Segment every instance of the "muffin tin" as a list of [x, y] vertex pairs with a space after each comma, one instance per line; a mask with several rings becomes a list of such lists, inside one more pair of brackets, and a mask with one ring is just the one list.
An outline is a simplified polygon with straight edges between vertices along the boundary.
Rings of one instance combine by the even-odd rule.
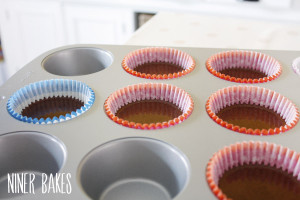
[[[129, 53], [145, 47], [137, 46], [95, 45], [73, 45], [51, 50], [41, 55], [29, 63], [5, 83], [0, 89], [0, 143], [6, 144], [6, 148], [1, 146], [1, 163], [8, 163], [1, 170], [1, 174], [6, 174], [6, 170], [18, 164], [18, 171], [36, 171], [48, 173], [71, 173], [72, 194], [64, 194], [42, 193], [41, 188], [35, 188], [35, 194], [15, 195], [12, 199], [26, 199], [30, 200], [41, 199], [99, 199], [103, 200], [132, 199], [131, 193], [135, 194], [138, 199], [172, 199], [176, 200], [195, 199], [217, 199], [211, 190], [206, 179], [206, 167], [215, 152], [238, 142], [249, 141], [258, 141], [274, 143], [291, 149], [300, 153], [300, 124], [285, 132], [274, 135], [262, 136], [243, 134], [228, 129], [219, 125], [211, 119], [206, 110], [206, 102], [212, 94], [221, 89], [236, 85], [259, 86], [276, 92], [287, 98], [299, 108], [300, 104], [300, 95], [299, 91], [300, 79], [291, 66], [293, 60], [300, 55], [300, 51], [279, 51], [261, 50], [257, 51], [271, 56], [281, 63], [282, 71], [279, 77], [268, 82], [248, 84], [230, 82], [217, 77], [208, 71], [205, 64], [209, 57], [215, 54], [226, 51], [228, 49], [213, 49], [172, 47], [190, 55], [195, 61], [195, 67], [193, 71], [180, 77], [164, 80], [154, 80], [137, 77], [126, 72], [122, 67], [122, 61]], [[187, 92], [193, 100], [193, 111], [190, 116], [180, 123], [168, 127], [152, 130], [143, 130], [126, 127], [116, 123], [107, 116], [104, 105], [108, 97], [119, 89], [141, 83], [160, 83], [173, 85]], [[7, 112], [7, 103], [10, 96], [26, 85], [36, 82], [51, 79], [67, 79], [80, 81], [88, 85], [95, 92], [95, 101], [88, 111], [77, 117], [67, 121], [54, 124], [32, 124], [17, 120]], [[14, 155], [24, 151], [26, 155], [18, 162], [13, 159]], [[36, 159], [40, 160], [38, 165], [32, 161]], [[0, 187], [5, 181], [2, 176]], [[35, 151], [42, 153], [35, 155]], [[144, 194], [149, 196], [138, 196]], [[47, 162], [47, 166], [42, 165]]]

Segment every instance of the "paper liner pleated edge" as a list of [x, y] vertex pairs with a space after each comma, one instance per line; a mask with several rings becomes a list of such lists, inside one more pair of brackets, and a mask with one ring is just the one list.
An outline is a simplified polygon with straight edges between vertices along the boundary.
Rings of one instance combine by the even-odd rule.
[[[251, 83], [249, 84], [256, 83], [262, 83], [271, 81], [279, 77], [282, 72], [282, 67], [280, 63], [272, 57], [265, 54], [260, 53], [252, 51], [244, 51], [239, 50], [235, 51], [231, 51], [221, 52], [213, 55], [207, 59], [206, 63], [206, 67], [209, 72], [215, 76], [221, 79], [228, 81], [239, 83]], [[250, 79], [233, 77], [219, 72], [212, 67], [212, 61], [216, 59], [217, 59], [218, 56], [227, 56], [229, 55], [231, 56], [237, 53], [249, 55], [250, 54], [259, 54], [268, 59], [270, 59], [277, 63], [279, 65], [279, 69], [276, 73], [271, 76], [267, 76], [262, 78], [256, 79]], [[262, 59], [261, 57], [257, 59]]]
[[[224, 88], [212, 94], [207, 101], [206, 106], [206, 110], [211, 119], [212, 119], [218, 124], [228, 129], [241, 133], [252, 135], [273, 135], [277, 134], [282, 133], [293, 128], [297, 124], [299, 120], [299, 112], [295, 104], [294, 104], [287, 98], [274, 91], [259, 87], [251, 86], [229, 86], [231, 87]], [[244, 99], [243, 102], [256, 101], [255, 104], [263, 106], [270, 101], [269, 107], [272, 103], [272, 108], [276, 107], [276, 109], [283, 109], [289, 102], [291, 107], [295, 109], [294, 117], [291, 123], [285, 125], [274, 129], [271, 128], [267, 130], [265, 129], [254, 129], [242, 127], [224, 121], [216, 115], [213, 111], [211, 103], [212, 103], [212, 98], [214, 98], [222, 93], [222, 94], [230, 92], [236, 92], [241, 90], [240, 97], [245, 92], [249, 92], [248, 99]], [[261, 91], [261, 96], [257, 96], [257, 91]], [[231, 98], [235, 98], [239, 95], [233, 94]], [[284, 101], [285, 105], [279, 104]], [[265, 97], [267, 94], [269, 98]], [[276, 101], [280, 99], [283, 101]], [[227, 101], [232, 104], [233, 106], [232, 102]], [[249, 95], [254, 95], [254, 97], [252, 96]], [[263, 98], [262, 96], [265, 94]], [[225, 107], [227, 106], [222, 105]], [[238, 100], [241, 101], [241, 99]], [[286, 118], [283, 119], [286, 120]]]
[[[141, 77], [139, 78], [154, 79], [171, 79], [181, 77], [193, 71], [195, 67], [195, 62], [193, 58], [191, 56], [184, 52], [176, 49], [171, 48], [159, 47], [148, 47], [150, 48], [145, 48], [139, 49], [130, 53], [123, 58], [122, 62], [122, 66], [125, 71], [134, 76]], [[151, 54], [156, 53], [161, 53], [164, 55], [159, 58], [149, 58], [153, 60], [151, 61], [147, 60], [143, 61], [136, 61], [141, 63], [142, 64], [149, 62], [157, 62], [158, 60], [170, 63], [173, 61], [168, 59], [168, 58], [172, 57], [172, 59], [176, 59], [175, 63], [181, 66], [185, 64], [188, 65], [185, 69], [180, 72], [175, 73], [163, 74], [149, 74], [138, 72], [133, 69], [130, 68], [127, 62], [129, 59], [137, 56], [147, 54]], [[182, 63], [184, 58], [185, 58], [186, 63]], [[168, 53], [168, 56], [165, 56], [164, 53]]]
[[220, 177], [222, 177], [223, 173], [228, 170], [239, 165], [248, 164], [259, 164], [268, 165], [273, 167], [280, 168], [284, 171], [286, 171], [291, 174], [295, 177], [300, 181], [300, 154], [283, 146], [271, 143], [258, 141], [251, 141], [247, 142], [241, 142], [231, 145], [220, 150], [212, 156], [207, 165], [206, 172], [206, 179], [209, 186], [214, 195], [220, 200], [233, 200], [228, 197], [222, 191], [218, 186], [218, 182]]
[[299, 57], [295, 59], [294, 59], [292, 64], [292, 68], [294, 72], [298, 75], [300, 75], [300, 57]]
[[[58, 123], [69, 120], [78, 116], [82, 114], [88, 110], [93, 104], [95, 100], [95, 94], [93, 90], [88, 86], [86, 84], [79, 81], [63, 79], [52, 79], [50, 80], [46, 80], [33, 83], [27, 85], [20, 89], [11, 96], [7, 103], [7, 110], [11, 116], [20, 121], [35, 124], [53, 124]], [[62, 115], [58, 117], [48, 118], [47, 119], [41, 118], [33, 118], [22, 115], [14, 110], [15, 103], [20, 104], [16, 106], [20, 106], [22, 104], [27, 105], [46, 96], [51, 97], [56, 96], [60, 96], [65, 95], [75, 97], [71, 95], [77, 93], [83, 95], [85, 94], [79, 92], [87, 92], [88, 95], [83, 97], [85, 98], [84, 102], [84, 106], [77, 110], [67, 114], [64, 116]], [[68, 89], [73, 89], [78, 91], [68, 91]], [[25, 102], [19, 102], [22, 98]], [[49, 94], [42, 93], [45, 92]]]
[[[104, 104], [104, 108], [107, 115], [110, 119], [116, 123], [126, 127], [137, 129], [143, 129], [147, 130], [156, 129], [166, 128], [180, 123], [187, 119], [191, 114], [193, 110], [194, 106], [193, 100], [189, 94], [182, 89], [172, 85], [160, 83], [142, 83], [128, 86], [118, 90], [109, 96], [106, 100]], [[180, 102], [184, 108], [183, 110], [183, 114], [171, 120], [164, 122], [158, 123], [144, 124], [133, 122], [128, 121], [123, 119], [116, 116], [115, 113], [120, 107], [129, 103], [141, 100], [148, 99], [158, 99], [167, 101], [171, 102], [170, 99], [174, 101], [178, 100], [176, 105], [180, 108]], [[113, 103], [115, 107], [115, 111], [114, 112], [111, 107]], [[124, 105], [115, 105], [117, 101]], [[175, 96], [180, 94], [181, 98], [180, 99]], [[151, 94], [144, 94], [148, 91]], [[167, 96], [162, 97], [162, 94]]]

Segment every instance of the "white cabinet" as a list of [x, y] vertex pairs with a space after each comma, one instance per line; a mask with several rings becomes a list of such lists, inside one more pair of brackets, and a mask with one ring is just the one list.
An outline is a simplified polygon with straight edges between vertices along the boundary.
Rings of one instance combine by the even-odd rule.
[[113, 7], [103, 7], [101, 3], [76, 2], [60, 0], [0, 0], [0, 28], [4, 54], [6, 70], [6, 74], [10, 76], [30, 61], [44, 52], [57, 47], [69, 44], [87, 43], [110, 44], [120, 44], [125, 42], [134, 31], [134, 12], [129, 9], [124, 9]]
[[81, 43], [87, 43], [110, 44], [120, 44], [125, 42], [131, 35], [134, 31], [134, 12], [129, 10], [119, 9], [109, 7], [75, 4], [65, 4], [65, 15], [67, 34], [68, 35], [67, 40], [68, 44]]
[[54, 1], [33, 1], [29, 0], [25, 1], [19, 0], [7, 0], [9, 1], [0, 0], [1, 6], [0, 27], [6, 66], [7, 75], [11, 75], [14, 73], [34, 58], [46, 51], [50, 49], [64, 44], [63, 26], [61, 18], [62, 14], [60, 4]]

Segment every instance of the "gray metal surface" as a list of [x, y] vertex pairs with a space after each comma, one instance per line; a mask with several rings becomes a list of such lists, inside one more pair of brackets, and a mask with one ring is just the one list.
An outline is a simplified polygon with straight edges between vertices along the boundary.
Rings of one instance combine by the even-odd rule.
[[[35, 195], [29, 194], [13, 198], [30, 200], [43, 199], [76, 199], [80, 200], [89, 199], [80, 185], [80, 164], [84, 157], [96, 147], [103, 144], [116, 139], [132, 137], [146, 137], [160, 140], [178, 148], [188, 158], [190, 165], [190, 176], [185, 187], [173, 200], [216, 199], [206, 183], [205, 171], [207, 163], [214, 153], [225, 146], [241, 141], [266, 141], [281, 144], [300, 153], [300, 124], [285, 133], [273, 136], [253, 136], [242, 134], [228, 130], [220, 126], [210, 119], [205, 110], [205, 104], [209, 96], [219, 89], [238, 84], [219, 79], [208, 72], [205, 67], [205, 62], [210, 55], [226, 49], [178, 48], [190, 54], [196, 60], [196, 67], [194, 71], [183, 77], [170, 80], [148, 80], [135, 77], [125, 72], [121, 66], [122, 59], [131, 51], [142, 48], [138, 46], [85, 45], [76, 45], [55, 49], [45, 53], [28, 64], [4, 84], [0, 89], [0, 134], [5, 134], [14, 131], [38, 131], [52, 135], [60, 139], [66, 147], [67, 151], [66, 161], [60, 173], [71, 173], [72, 194], [43, 194], [41, 189], [36, 189]], [[195, 105], [192, 115], [184, 122], [169, 128], [157, 130], [137, 130], [121, 126], [110, 120], [106, 115], [103, 108], [104, 101], [113, 92], [125, 86], [143, 82], [161, 82], [178, 86], [188, 92], [193, 98]], [[34, 125], [15, 120], [6, 112], [6, 103], [10, 95], [25, 85], [36, 81], [54, 78], [62, 78], [73, 79], [85, 82], [95, 91], [96, 99], [94, 105], [84, 114], [74, 119], [62, 123], [51, 125]], [[93, 74], [78, 76], [58, 76], [47, 72], [42, 66], [42, 61], [48, 56], [57, 51], [74, 47], [89, 47], [100, 48], [111, 52], [113, 56], [113, 63], [105, 69]], [[300, 55], [300, 51], [259, 51], [270, 55], [277, 59], [283, 66], [283, 71], [280, 77], [273, 81], [255, 85], [273, 90], [285, 96], [295, 103], [298, 108], [300, 104], [300, 78], [291, 68], [292, 61]], [[106, 196], [100, 198], [106, 200], [117, 197], [110, 195], [114, 194], [122, 196], [124, 188], [137, 188], [137, 184], [128, 179], [126, 184], [118, 183], [107, 190]], [[164, 196], [158, 193], [163, 191], [160, 186], [146, 180], [140, 180], [142, 188], [146, 191], [153, 190], [154, 194]]]
[[[175, 197], [184, 187], [189, 177], [189, 165], [187, 160], [183, 154], [168, 144], [151, 139], [139, 138], [127, 138], [124, 139], [113, 141], [100, 146], [92, 151], [84, 159], [78, 169], [80, 183], [85, 192], [94, 200], [103, 199], [112, 199], [112, 197], [101, 198], [105, 192], [107, 194], [103, 196], [110, 196], [120, 190], [115, 188], [123, 188], [127, 185], [134, 187], [135, 183], [139, 183], [143, 185], [143, 187], [147, 192], [147, 186], [153, 189], [153, 183], [156, 183], [167, 190], [167, 194], [171, 197]], [[119, 181], [123, 181], [122, 184], [117, 184], [109, 195], [105, 190]], [[140, 192], [136, 197], [134, 196], [135, 190], [129, 192], [130, 198], [121, 198], [124, 199], [137, 199], [141, 196]], [[152, 184], [149, 184], [146, 180], [149, 180]], [[130, 180], [125, 182], [122, 180]], [[146, 181], [139, 180], [141, 179]]]
[[46, 57], [42, 64], [46, 71], [53, 74], [57, 75], [66, 76], [74, 76], [91, 74], [102, 70], [111, 65], [113, 59], [112, 55], [108, 52], [104, 50], [96, 48], [77, 48], [73, 49], [68, 49], [56, 52]]
[[[8, 191], [7, 173], [33, 173], [37, 176], [40, 176], [41, 173], [49, 174], [53, 173], [54, 174], [59, 172], [65, 161], [66, 157], [66, 150], [63, 144], [58, 140], [54, 137], [42, 133], [36, 132], [31, 132], [16, 132], [5, 134], [0, 137], [0, 163], [1, 161], [0, 170], [0, 198], [9, 197], [15, 196], [15, 194], [8, 194], [7, 189]], [[41, 181], [39, 185], [37, 181], [34, 182], [35, 189], [41, 186]]]
[[169, 200], [173, 199], [170, 196], [169, 192], [162, 186], [156, 182], [150, 181], [147, 179], [126, 179], [124, 180], [118, 181], [108, 187], [100, 197], [99, 200], [114, 200], [118, 199], [127, 200], [142, 200], [140, 199], [147, 200]]

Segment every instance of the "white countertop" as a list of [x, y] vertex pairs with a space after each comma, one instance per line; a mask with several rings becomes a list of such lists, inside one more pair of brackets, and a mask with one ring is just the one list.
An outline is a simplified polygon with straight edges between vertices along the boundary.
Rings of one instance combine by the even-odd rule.
[[[125, 0], [109, 0], [111, 1], [103, 0], [86, 0], [84, 3], [87, 4], [100, 4], [103, 6], [127, 9], [132, 10], [136, 12], [176, 12], [197, 13], [218, 15], [235, 16], [249, 18], [264, 19], [282, 21], [296, 21], [300, 22], [300, 0], [261, 0], [258, 2], [247, 2], [240, 0]], [[76, 3], [82, 4], [83, 2], [82, 0], [59, 0], [65, 3]]]
[[225, 17], [208, 15], [188, 14], [178, 13], [160, 12], [133, 34], [133, 36], [125, 44], [132, 45], [159, 46], [175, 46], [196, 47], [219, 48], [257, 49], [280, 50], [300, 50], [300, 24], [292, 22], [287, 23], [265, 20], [253, 20], [241, 18]]

